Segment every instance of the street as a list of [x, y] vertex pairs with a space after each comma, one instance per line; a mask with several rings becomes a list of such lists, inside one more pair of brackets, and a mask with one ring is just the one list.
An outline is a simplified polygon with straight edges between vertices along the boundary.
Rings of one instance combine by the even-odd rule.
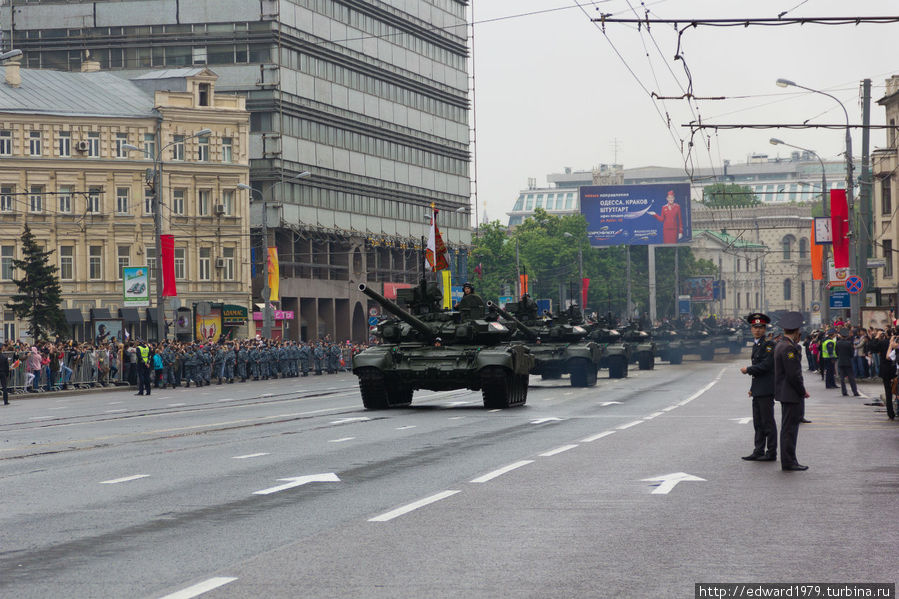
[[631, 370], [628, 379], [609, 379], [603, 370], [596, 388], [578, 388], [533, 376], [525, 408], [485, 411], [478, 391], [416, 392], [410, 409], [364, 411], [355, 376], [347, 374], [152, 392], [150, 397], [135, 397], [133, 390], [12, 399], [13, 406], [0, 409], [0, 472], [3, 508], [0, 514], [0, 596], [14, 598], [163, 597], [245, 598], [262, 597], [692, 597], [697, 582], [896, 582], [899, 425], [887, 419], [884, 410], [867, 404], [882, 391], [879, 383], [860, 383], [861, 397], [841, 397], [806, 370], [809, 399], [796, 453], [808, 472], [782, 472], [779, 464], [741, 461], [752, 449], [751, 401], [746, 394], [750, 380], [738, 370], [750, 362], [748, 349], [738, 356], [719, 354], [714, 362], [688, 360], [676, 367], [657, 361], [654, 371]]

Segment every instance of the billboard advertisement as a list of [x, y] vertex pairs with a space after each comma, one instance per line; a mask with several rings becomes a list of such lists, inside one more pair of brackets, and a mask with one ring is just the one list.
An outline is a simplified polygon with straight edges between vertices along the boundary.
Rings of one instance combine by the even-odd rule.
[[105, 344], [116, 339], [120, 344], [127, 340], [127, 333], [123, 327], [122, 319], [99, 319], [93, 321], [94, 331], [95, 331], [94, 342], [97, 346]]
[[686, 278], [682, 284], [682, 291], [684, 295], [689, 295], [692, 302], [710, 302], [714, 300], [714, 288], [715, 276], [699, 276]]
[[148, 270], [146, 266], [138, 266], [134, 267], [123, 267], [123, 295], [124, 293], [123, 305], [127, 307], [149, 307], [149, 287]]
[[690, 204], [690, 184], [676, 184], [625, 185], [603, 186], [585, 186], [579, 188], [581, 212], [587, 221], [588, 237], [592, 246], [601, 247], [620, 245], [653, 245], [689, 243], [692, 238]]

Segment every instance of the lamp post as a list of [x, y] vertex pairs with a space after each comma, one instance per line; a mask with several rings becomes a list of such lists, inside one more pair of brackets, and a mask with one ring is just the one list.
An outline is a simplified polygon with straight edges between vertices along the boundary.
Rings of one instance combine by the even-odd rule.
[[[131, 151], [139, 151], [150, 157], [154, 163], [152, 174], [152, 181], [148, 176], [148, 185], [152, 183], [154, 194], [153, 206], [156, 261], [156, 308], [157, 330], [157, 341], [160, 342], [166, 339], [163, 288], [163, 272], [161, 250], [162, 218], [162, 153], [168, 148], [177, 143], [173, 141], [159, 147], [154, 157], [144, 148], [140, 148], [131, 144], [123, 144], [121, 148]], [[188, 136], [178, 142], [193, 138], [206, 136], [212, 133], [212, 129], [204, 128]]]
[[[237, 189], [246, 190], [251, 194], [255, 193], [259, 194], [262, 206], [262, 226], [263, 248], [267, 253], [269, 241], [268, 237], [267, 214], [267, 203], [265, 199], [265, 192], [270, 190], [276, 186], [283, 182], [288, 182], [310, 177], [312, 172], [304, 171], [289, 179], [277, 181], [269, 185], [262, 190], [258, 190], [246, 184], [241, 183], [237, 185]], [[267, 339], [271, 338], [271, 333], [273, 324], [271, 304], [271, 293], [266, 284], [263, 294], [264, 305], [263, 322], [263, 337]]]
[[[822, 213], [824, 217], [829, 217], [829, 205], [827, 201], [827, 193], [826, 168], [824, 163], [820, 156], [813, 150], [790, 144], [776, 138], [772, 138], [769, 140], [772, 145], [783, 145], [810, 153], [818, 160], [822, 169], [821, 190], [821, 201]], [[823, 320], [824, 324], [829, 324], [830, 320], [829, 311], [829, 298], [825, 298], [825, 285], [823, 276], [819, 289], [822, 304]], [[824, 260], [825, 265], [827, 260]]]
[[[856, 236], [852, 231], [854, 200], [853, 163], [852, 152], [851, 127], [847, 110], [844, 104], [836, 97], [829, 93], [800, 85], [790, 80], [779, 78], [775, 83], [780, 87], [795, 87], [826, 96], [837, 102], [843, 110], [846, 122], [845, 135], [846, 177], [848, 208], [848, 216], [850, 225], [849, 242], [850, 264], [851, 269], [856, 271], [856, 275], [861, 275], [863, 269], [858, 269], [856, 246]], [[860, 325], [860, 307], [858, 294], [854, 293], [850, 295], [850, 321], [856, 325]]]

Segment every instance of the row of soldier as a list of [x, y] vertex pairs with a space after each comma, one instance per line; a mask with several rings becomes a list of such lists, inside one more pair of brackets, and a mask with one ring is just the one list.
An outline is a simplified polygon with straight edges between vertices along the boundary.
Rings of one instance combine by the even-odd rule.
[[151, 357], [155, 387], [166, 386], [179, 387], [184, 381], [188, 388], [192, 382], [197, 386], [207, 385], [217, 379], [218, 383], [253, 380], [307, 376], [312, 372], [316, 375], [337, 373], [344, 362], [342, 346], [326, 342], [308, 343], [289, 341], [252, 341], [199, 344], [195, 343], [165, 342], [151, 347], [152, 355], [159, 355], [159, 360]]

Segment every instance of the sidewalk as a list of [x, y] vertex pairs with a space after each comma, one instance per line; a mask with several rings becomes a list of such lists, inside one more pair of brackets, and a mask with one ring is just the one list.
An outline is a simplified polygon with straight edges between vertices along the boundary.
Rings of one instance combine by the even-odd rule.
[[[843, 396], [839, 387], [839, 377], [834, 377], [839, 388], [833, 389], [825, 389], [824, 383], [818, 372], [812, 372], [805, 369], [803, 373], [806, 388], [810, 395], [806, 403], [806, 417], [810, 420], [815, 421], [815, 413], [821, 408], [830, 407], [863, 406], [869, 414], [872, 422], [882, 421], [899, 427], [899, 419], [891, 422], [887, 416], [886, 409], [883, 403], [884, 389], [880, 378], [856, 380], [857, 386], [860, 396], [854, 397], [847, 379], [847, 396]], [[859, 416], [862, 412], [856, 412], [855, 416]]]

